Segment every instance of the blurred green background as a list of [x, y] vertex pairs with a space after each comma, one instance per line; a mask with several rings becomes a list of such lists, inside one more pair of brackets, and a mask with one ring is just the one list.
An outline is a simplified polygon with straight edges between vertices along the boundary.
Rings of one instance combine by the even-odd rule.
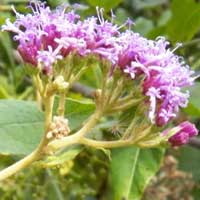
[[[196, 0], [124, 0], [85, 0], [79, 1], [73, 0], [69, 1], [65, 0], [47, 0], [47, 4], [53, 8], [61, 4], [80, 4], [77, 11], [82, 17], [94, 15], [96, 14], [95, 6], [104, 7], [105, 11], [105, 18], [110, 19], [110, 10], [112, 9], [116, 16], [115, 23], [120, 24], [124, 23], [129, 16], [134, 22], [133, 31], [138, 32], [142, 35], [150, 39], [154, 39], [159, 36], [165, 36], [171, 43], [171, 47], [175, 48], [176, 44], [180, 42], [184, 45], [175, 52], [184, 57], [186, 61], [198, 74], [200, 67], [200, 1]], [[99, 199], [106, 200], [112, 200], [112, 194], [109, 172], [109, 152], [87, 149], [85, 147], [84, 151], [75, 151], [73, 155], [69, 155], [67, 160], [54, 167], [45, 170], [38, 167], [39, 163], [34, 164], [31, 168], [27, 169], [22, 172], [0, 184], [0, 199], [3, 200], [62, 200], [66, 199], [95, 200]], [[200, 200], [200, 146], [189, 145], [178, 149], [171, 149], [167, 151], [161, 169], [153, 179], [145, 191], [143, 200]], [[0, 32], [0, 99], [10, 99], [33, 100], [35, 95], [30, 79], [25, 75], [25, 71], [21, 60], [16, 51], [16, 44], [12, 39], [11, 34]], [[182, 111], [177, 119], [177, 122], [189, 119], [194, 122], [200, 129], [200, 84], [197, 79], [195, 86], [191, 90], [191, 99], [188, 107]], [[14, 21], [15, 17], [11, 9], [11, 5], [14, 5], [19, 12], [27, 13], [27, 0], [0, 0], [0, 25], [2, 25], [8, 17]], [[0, 157], [0, 168], [12, 163], [20, 157], [20, 155], [1, 154]], [[93, 72], [89, 71], [82, 79], [82, 83], [86, 84], [92, 87], [98, 86], [98, 76], [92, 76]], [[71, 92], [72, 98], [83, 99], [80, 95]], [[97, 130], [102, 134], [105, 130], [101, 128]]]

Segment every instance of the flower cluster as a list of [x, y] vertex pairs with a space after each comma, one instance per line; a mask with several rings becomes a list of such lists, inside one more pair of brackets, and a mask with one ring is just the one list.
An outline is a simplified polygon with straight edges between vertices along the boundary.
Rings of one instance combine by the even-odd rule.
[[144, 95], [148, 97], [150, 106], [149, 117], [152, 123], [156, 123], [159, 126], [166, 125], [171, 119], [175, 117], [180, 107], [185, 107], [188, 101], [189, 93], [181, 91], [183, 87], [192, 85], [195, 79], [191, 76], [194, 72], [190, 70], [188, 66], [183, 62], [182, 58], [174, 54], [175, 49], [171, 50], [168, 48], [169, 44], [164, 38], [160, 37], [155, 40], [149, 40], [130, 30], [124, 32], [120, 32], [121, 27], [126, 26], [131, 26], [132, 22], [129, 20], [121, 26], [118, 26], [113, 23], [114, 16], [113, 14], [111, 23], [103, 18], [103, 10], [97, 8], [97, 17], [92, 16], [82, 21], [78, 15], [72, 10], [67, 7], [60, 7], [53, 11], [43, 3], [37, 2], [29, 4], [33, 14], [21, 15], [13, 9], [16, 15], [16, 21], [13, 23], [8, 19], [2, 29], [16, 33], [14, 39], [18, 41], [18, 50], [25, 62], [29, 63], [36, 67], [38, 65], [42, 67], [42, 71], [47, 75], [52, 73], [53, 65], [60, 59], [67, 57], [70, 53], [74, 53], [82, 57], [92, 54], [111, 62], [112, 66], [112, 70], [118, 68], [127, 76], [132, 79], [142, 77], [143, 82], [142, 86]]
[[124, 45], [120, 55], [118, 64], [125, 74], [126, 73], [133, 79], [141, 75], [144, 77], [143, 86], [143, 91], [145, 95], [149, 97], [150, 101], [150, 109], [149, 116], [152, 122], [160, 126], [167, 124], [173, 117], [175, 117], [180, 107], [185, 107], [187, 104], [189, 95], [188, 91], [184, 92], [180, 91], [183, 87], [192, 85], [195, 79], [191, 76], [194, 72], [189, 70], [189, 66], [185, 65], [181, 58], [173, 53], [175, 51], [168, 48], [167, 47], [169, 44], [164, 38], [160, 37], [155, 41], [146, 39], [135, 33], [128, 31], [122, 35], [122, 41], [131, 41]]
[[[82, 21], [79, 16], [73, 10], [66, 12], [67, 7], [60, 7], [53, 11], [43, 3], [35, 1], [29, 5], [33, 13], [26, 15], [20, 14], [13, 8], [16, 15], [16, 20], [13, 24], [7, 18], [6, 25], [2, 26], [2, 30], [10, 31], [15, 33], [14, 39], [19, 41], [18, 50], [24, 61], [33, 65], [36, 66], [40, 63], [42, 64], [43, 72], [46, 74], [51, 74], [53, 65], [58, 59], [61, 59], [74, 52], [81, 56], [85, 56], [89, 54], [96, 54], [101, 57], [109, 59], [116, 63], [117, 58], [113, 56], [114, 50], [115, 36], [119, 34], [118, 27], [109, 22], [103, 20], [103, 9], [97, 9], [98, 13], [98, 17], [91, 17]], [[100, 23], [98, 23], [98, 18], [99, 18]]]

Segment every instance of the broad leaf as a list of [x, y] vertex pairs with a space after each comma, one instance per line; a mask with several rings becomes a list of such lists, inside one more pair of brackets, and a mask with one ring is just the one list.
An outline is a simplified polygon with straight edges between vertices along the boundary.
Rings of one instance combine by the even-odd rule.
[[31, 152], [35, 148], [39, 142], [43, 131], [43, 122], [44, 118], [43, 113], [38, 110], [34, 102], [21, 101], [13, 100], [1, 100], [0, 103], [0, 154], [27, 154]]
[[164, 151], [160, 149], [142, 149], [134, 147], [129, 147], [127, 148], [119, 148], [112, 151], [111, 172], [111, 176], [113, 191], [114, 198], [112, 199], [119, 200], [137, 200], [141, 199], [141, 197], [146, 186], [158, 170], [160, 166]]
[[138, 32], [143, 35], [147, 35], [154, 27], [153, 22], [150, 20], [143, 17], [138, 17], [140, 18], [137, 18], [135, 22], [134, 31]]
[[69, 122], [70, 129], [75, 129], [81, 126], [84, 121], [93, 113], [95, 108], [95, 104], [90, 100], [85, 98], [85, 99], [78, 100], [70, 98], [67, 98], [66, 101], [65, 107], [66, 111], [65, 113], [65, 117], [68, 118]]
[[41, 161], [41, 165], [44, 167], [52, 167], [59, 166], [63, 165], [72, 160], [84, 149], [80, 146], [76, 145], [77, 146], [73, 146], [69, 148], [64, 149], [61, 153], [60, 151], [59, 154], [51, 156], [49, 156], [43, 161]]
[[[0, 100], [0, 154], [9, 154], [24, 155], [29, 153], [34, 150], [37, 146], [44, 132], [43, 126], [44, 122], [44, 116], [43, 112], [39, 111], [36, 106], [34, 102], [23, 101], [13, 100]], [[86, 101], [76, 100], [68, 98], [66, 102], [66, 107], [67, 111], [66, 115], [69, 120], [69, 124], [71, 129], [79, 127], [83, 122], [83, 121], [87, 119], [93, 111], [95, 107], [93, 103]]]

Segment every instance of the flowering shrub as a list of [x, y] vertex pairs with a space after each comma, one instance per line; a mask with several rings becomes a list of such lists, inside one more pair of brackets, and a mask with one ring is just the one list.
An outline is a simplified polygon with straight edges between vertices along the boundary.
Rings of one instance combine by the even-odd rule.
[[[132, 22], [129, 18], [121, 27], [113, 23], [115, 18], [113, 12], [111, 21], [104, 20], [103, 9], [97, 8], [97, 17], [92, 16], [83, 20], [74, 10], [68, 7], [59, 7], [53, 11], [43, 3], [36, 2], [29, 5], [32, 10], [32, 14], [23, 15], [19, 13], [13, 8], [16, 15], [16, 21], [12, 23], [8, 18], [6, 24], [2, 26], [2, 31], [9, 31], [14, 33], [14, 39], [18, 44], [17, 49], [23, 60], [36, 88], [39, 99], [38, 103], [40, 108], [45, 111], [45, 129], [43, 137], [36, 150], [21, 160], [0, 172], [0, 181], [14, 174], [18, 171], [26, 167], [35, 161], [41, 159], [57, 152], [61, 149], [76, 144], [80, 144], [97, 148], [114, 148], [131, 146], [135, 146], [140, 148], [163, 147], [167, 145], [179, 146], [187, 143], [191, 137], [196, 136], [198, 132], [194, 125], [187, 121], [183, 122], [176, 127], [164, 130], [164, 126], [168, 125], [170, 121], [176, 117], [180, 109], [187, 106], [189, 94], [184, 88], [194, 84], [195, 77], [193, 72], [181, 57], [177, 56], [174, 52], [176, 48], [172, 50], [169, 47], [169, 42], [162, 37], [160, 37], [155, 40], [149, 40], [136, 33], [131, 30]], [[70, 120], [65, 118], [65, 109], [66, 97], [70, 88], [90, 68], [94, 67], [95, 64], [99, 64], [102, 76], [101, 81], [101, 87], [96, 89], [93, 96], [96, 108], [94, 112], [84, 124], [77, 130], [70, 130]], [[101, 141], [93, 139], [88, 135], [97, 124], [103, 116], [107, 116], [116, 117], [119, 121], [127, 112], [131, 112], [131, 116], [125, 121], [125, 128], [119, 140], [107, 140]], [[54, 112], [55, 102], [55, 95], [59, 96], [59, 102], [57, 108], [57, 113]], [[127, 31], [122, 31], [125, 27]]]

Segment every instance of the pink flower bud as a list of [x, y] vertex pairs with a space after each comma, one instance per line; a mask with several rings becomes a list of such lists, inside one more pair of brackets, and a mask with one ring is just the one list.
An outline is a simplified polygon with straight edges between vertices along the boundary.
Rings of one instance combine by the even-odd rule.
[[[176, 127], [180, 130], [178, 131], [174, 134], [174, 135], [170, 137], [168, 141], [169, 141], [169, 144], [170, 142], [172, 146], [180, 146], [189, 142], [189, 139], [194, 136], [198, 135], [198, 131], [194, 124], [191, 123], [187, 121], [184, 121], [186, 122], [182, 122], [179, 126]], [[171, 131], [164, 131], [163, 134], [166, 135]]]

